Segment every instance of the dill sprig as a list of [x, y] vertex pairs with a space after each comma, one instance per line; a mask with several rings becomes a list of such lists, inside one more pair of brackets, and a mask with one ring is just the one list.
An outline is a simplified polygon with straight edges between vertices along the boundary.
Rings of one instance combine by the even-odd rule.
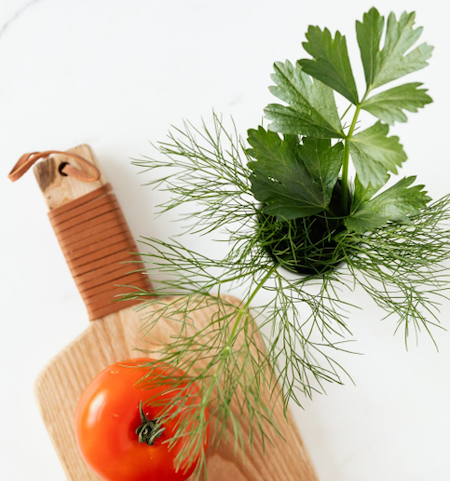
[[[433, 341], [433, 329], [440, 328], [439, 307], [449, 288], [446, 264], [450, 256], [450, 195], [432, 203], [422, 185], [413, 185], [415, 177], [407, 177], [383, 190], [391, 175], [396, 174], [407, 158], [397, 136], [388, 136], [391, 124], [407, 121], [406, 112], [416, 112], [433, 101], [419, 82], [407, 83], [372, 95], [374, 90], [426, 66], [433, 48], [425, 43], [413, 48], [423, 29], [414, 27], [415, 13], [403, 13], [398, 20], [392, 12], [386, 20], [374, 7], [355, 25], [366, 85], [360, 98], [348, 54], [345, 35], [310, 25], [303, 46], [311, 58], [275, 63], [270, 90], [283, 104], [269, 104], [263, 112], [271, 122], [267, 131], [263, 126], [248, 130], [248, 145], [241, 140], [234, 122], [229, 130], [217, 115], [197, 128], [189, 121], [169, 132], [168, 139], [155, 145], [159, 158], [145, 157], [133, 163], [153, 177], [147, 184], [169, 193], [169, 199], [158, 206], [160, 215], [183, 206], [181, 235], [208, 236], [227, 243], [228, 252], [216, 259], [187, 247], [176, 239], [142, 238], [144, 270], [160, 280], [152, 292], [137, 290], [123, 297], [144, 299], [142, 334], [153, 337], [155, 349], [147, 353], [186, 372], [185, 376], [161, 379], [180, 391], [169, 407], [162, 404], [161, 422], [183, 410], [192, 413], [168, 444], [176, 443], [181, 437], [188, 439], [177, 458], [181, 470], [186, 461], [191, 464], [202, 449], [207, 425], [212, 423], [212, 442], [218, 445], [230, 426], [237, 451], [258, 436], [266, 443], [278, 432], [273, 413], [280, 398], [286, 414], [290, 401], [302, 406], [302, 399], [324, 391], [329, 383], [343, 384], [350, 376], [342, 365], [346, 354], [355, 354], [348, 344], [353, 340], [348, 318], [357, 306], [342, 293], [361, 287], [395, 324], [394, 332], [403, 331], [406, 346], [411, 333], [427, 332]], [[216, 312], [206, 327], [194, 326], [192, 312], [212, 304]], [[174, 328], [169, 343], [158, 342], [156, 326], [162, 318]], [[361, 130], [359, 115], [363, 109], [377, 118], [376, 124]], [[340, 94], [351, 103], [343, 115], [339, 115], [334, 95]], [[193, 382], [200, 388], [201, 401], [195, 405], [187, 401]], [[241, 302], [226, 295], [237, 287], [243, 293]], [[355, 180], [349, 178], [350, 158], [356, 170]], [[205, 466], [204, 452], [197, 467], [197, 477]], [[354, 108], [352, 120], [342, 125], [343, 118]], [[243, 416], [250, 421], [244, 432], [240, 421]], [[207, 405], [212, 418], [206, 419], [204, 409]], [[196, 366], [200, 357], [203, 361], [201, 371]]]
[[[142, 254], [146, 272], [160, 278], [154, 292], [132, 292], [125, 297], [144, 297], [142, 333], [150, 336], [158, 322], [163, 318], [174, 323], [176, 333], [169, 344], [163, 344], [150, 354], [185, 371], [187, 384], [195, 383], [201, 388], [202, 405], [208, 405], [213, 418], [221, 425], [215, 425], [213, 442], [218, 444], [225, 425], [231, 425], [237, 450], [257, 434], [267, 441], [269, 427], [275, 427], [271, 412], [279, 396], [286, 410], [291, 400], [301, 406], [303, 396], [311, 397], [316, 393], [324, 392], [328, 383], [343, 384], [350, 377], [341, 363], [342, 353], [354, 353], [347, 347], [353, 336], [348, 324], [349, 311], [358, 306], [344, 300], [342, 289], [352, 291], [359, 284], [396, 323], [395, 331], [403, 328], [406, 343], [411, 330], [424, 330], [432, 337], [432, 327], [439, 327], [438, 307], [449, 286], [445, 263], [449, 258], [450, 231], [448, 227], [450, 196], [446, 196], [410, 218], [410, 224], [388, 223], [363, 235], [345, 230], [335, 233], [333, 250], [322, 261], [324, 269], [321, 274], [293, 275], [292, 257], [297, 249], [295, 220], [286, 221], [291, 227], [283, 230], [286, 242], [278, 252], [273, 240], [280, 226], [273, 222], [261, 222], [259, 206], [249, 193], [248, 155], [236, 132], [228, 133], [219, 117], [214, 114], [212, 130], [203, 122], [201, 130], [187, 122], [158, 147], [163, 159], [146, 158], [133, 162], [147, 173], [168, 168], [169, 174], [148, 182], [170, 192], [170, 199], [158, 207], [162, 213], [189, 202], [195, 208], [181, 220], [194, 220], [194, 224], [181, 234], [201, 235], [227, 232], [229, 250], [223, 258], [215, 259], [187, 247], [177, 240], [164, 241], [156, 238], [142, 238], [141, 243], [147, 251]], [[176, 405], [191, 410], [195, 428], [187, 434], [181, 426], [176, 438], [190, 436], [180, 460], [195, 448], [200, 448], [206, 422], [200, 409], [186, 405], [181, 392]], [[217, 306], [217, 314], [206, 329], [196, 330], [190, 314], [200, 307], [211, 303]], [[231, 406], [234, 401], [251, 421], [248, 439], [244, 439], [239, 420]], [[222, 295], [239, 286], [244, 292], [241, 303]], [[273, 404], [269, 407], [260, 395], [265, 389], [273, 393]], [[199, 357], [208, 360], [206, 368], [197, 373], [195, 365]], [[231, 144], [225, 149], [223, 139]], [[173, 415], [167, 406], [167, 416]], [[258, 341], [264, 339], [265, 347]]]

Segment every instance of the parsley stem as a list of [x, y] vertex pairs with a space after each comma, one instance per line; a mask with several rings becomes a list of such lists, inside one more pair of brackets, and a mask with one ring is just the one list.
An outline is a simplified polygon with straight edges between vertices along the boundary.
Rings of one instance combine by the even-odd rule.
[[350, 104], [343, 114], [340, 118], [341, 122], [342, 121], [352, 106], [351, 102]]
[[367, 97], [369, 93], [369, 89], [367, 89], [361, 101], [356, 105], [356, 109], [354, 114], [353, 119], [344, 143], [343, 162], [342, 176], [341, 185], [341, 208], [344, 215], [349, 215], [348, 204], [348, 172], [350, 152], [349, 151], [349, 142], [351, 139], [355, 129], [362, 106]]
[[341, 186], [341, 207], [343, 215], [345, 216], [349, 214], [347, 196], [348, 198], [348, 175], [349, 153], [349, 146], [347, 138], [344, 143], [343, 164]]

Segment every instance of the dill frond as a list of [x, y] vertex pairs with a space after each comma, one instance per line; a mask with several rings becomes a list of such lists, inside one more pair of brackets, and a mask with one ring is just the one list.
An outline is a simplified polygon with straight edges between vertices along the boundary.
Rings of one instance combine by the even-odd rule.
[[[182, 234], [199, 235], [227, 232], [229, 250], [223, 258], [215, 259], [188, 248], [176, 240], [163, 241], [155, 238], [141, 238], [141, 244], [148, 251], [141, 254], [150, 277], [155, 273], [162, 279], [152, 292], [134, 291], [123, 298], [144, 298], [142, 334], [152, 336], [161, 318], [175, 326], [170, 344], [161, 344], [150, 354], [185, 371], [185, 385], [175, 402], [176, 408], [192, 410], [191, 423], [181, 426], [171, 443], [184, 436], [189, 440], [179, 458], [191, 457], [201, 449], [206, 426], [214, 420], [212, 443], [219, 444], [226, 426], [231, 426], [237, 451], [257, 436], [270, 443], [269, 428], [277, 429], [271, 414], [276, 401], [281, 397], [285, 411], [291, 401], [301, 405], [303, 399], [325, 391], [328, 383], [343, 384], [350, 376], [341, 363], [342, 355], [354, 352], [346, 347], [353, 337], [348, 324], [349, 310], [358, 306], [343, 300], [342, 289], [350, 291], [360, 285], [396, 324], [396, 331], [403, 327], [406, 342], [411, 332], [424, 330], [432, 336], [432, 328], [439, 326], [438, 307], [449, 287], [445, 264], [449, 258], [450, 231], [448, 227], [450, 196], [433, 203], [411, 218], [409, 224], [390, 223], [362, 235], [343, 229], [341, 223], [330, 223], [328, 235], [331, 241], [304, 242], [312, 252], [327, 245], [327, 255], [320, 258], [320, 269], [303, 275], [293, 274], [303, 262], [299, 249], [304, 239], [310, 239], [313, 225], [298, 226], [302, 219], [280, 223], [263, 216], [251, 193], [246, 152], [234, 125], [231, 134], [226, 130], [221, 119], [214, 113], [212, 129], [204, 122], [200, 129], [185, 121], [183, 128], [172, 131], [167, 141], [156, 146], [163, 160], [147, 158], [133, 162], [143, 171], [157, 177], [147, 184], [170, 192], [170, 199], [158, 207], [161, 214], [186, 204], [193, 208], [181, 220], [193, 222]], [[207, 328], [197, 330], [190, 313], [211, 303], [218, 307]], [[202, 401], [200, 406], [189, 405], [184, 396], [193, 382], [200, 387]], [[223, 295], [237, 286], [245, 291], [241, 302]], [[250, 420], [249, 431], [244, 435], [238, 417], [244, 413]], [[268, 406], [261, 395], [264, 390], [271, 391], [273, 404]], [[195, 365], [199, 356], [208, 361], [205, 368], [197, 372]], [[207, 405], [210, 411], [210, 421], [205, 420], [202, 408]], [[158, 169], [170, 170], [169, 174], [157, 178]], [[165, 415], [169, 418], [176, 415], [168, 405]], [[204, 465], [204, 457], [196, 472], [198, 476]]]

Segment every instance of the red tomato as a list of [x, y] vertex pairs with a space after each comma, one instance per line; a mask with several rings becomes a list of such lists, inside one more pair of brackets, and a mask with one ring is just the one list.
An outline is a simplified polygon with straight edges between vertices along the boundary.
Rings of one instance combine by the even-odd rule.
[[[145, 404], [148, 399], [156, 397], [156, 401], [166, 400], [176, 396], [180, 390], [150, 384], [153, 378], [149, 378], [150, 386], [134, 385], [149, 372], [148, 368], [135, 367], [153, 360], [141, 358], [123, 361], [110, 366], [100, 373], [88, 386], [80, 398], [75, 415], [75, 432], [78, 446], [84, 460], [99, 477], [106, 481], [184, 481], [190, 476], [195, 468], [198, 458], [187, 470], [182, 467], [177, 471], [174, 465], [174, 459], [188, 440], [183, 437], [169, 450], [167, 441], [175, 434], [177, 422], [188, 416], [188, 411], [178, 413], [176, 418], [165, 423], [161, 434], [159, 429], [153, 430], [154, 438], [147, 436], [149, 443], [155, 441], [153, 445], [140, 441], [137, 431], [141, 431], [144, 436], [150, 434], [154, 425], [149, 423], [150, 429], [138, 428], [142, 425], [142, 413], [148, 421], [157, 420], [164, 408]], [[173, 375], [178, 376], [184, 373], [165, 364], [157, 365], [152, 374], [156, 376]], [[198, 388], [194, 385], [189, 391], [189, 405], [200, 402]], [[207, 431], [203, 440], [205, 450], [208, 437]], [[142, 402], [143, 413], [139, 411]]]

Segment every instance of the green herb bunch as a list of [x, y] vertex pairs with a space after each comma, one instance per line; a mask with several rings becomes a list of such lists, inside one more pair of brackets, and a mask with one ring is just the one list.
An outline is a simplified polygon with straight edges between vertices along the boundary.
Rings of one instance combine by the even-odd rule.
[[[403, 329], [406, 342], [411, 331], [425, 330], [432, 336], [431, 327], [439, 327], [438, 306], [448, 287], [445, 263], [449, 258], [449, 195], [433, 203], [415, 177], [405, 177], [383, 190], [391, 175], [396, 174], [407, 158], [398, 137], [389, 135], [390, 126], [433, 101], [418, 81], [378, 90], [391, 82], [425, 67], [433, 49], [425, 43], [415, 46], [423, 30], [414, 27], [415, 13], [403, 13], [398, 20], [392, 12], [386, 20], [374, 7], [355, 23], [366, 86], [361, 97], [352, 72], [345, 35], [310, 25], [303, 46], [311, 58], [275, 63], [270, 90], [282, 103], [269, 104], [263, 112], [271, 124], [248, 130], [247, 144], [241, 140], [235, 126], [228, 130], [216, 114], [211, 128], [204, 122], [198, 129], [187, 121], [156, 146], [163, 160], [147, 158], [133, 162], [145, 171], [164, 169], [165, 175], [148, 183], [170, 192], [170, 199], [159, 206], [161, 214], [186, 204], [192, 207], [181, 219], [189, 224], [183, 234], [202, 235], [227, 232], [229, 251], [223, 258], [214, 259], [186, 247], [176, 240], [165, 242], [152, 237], [141, 239], [150, 252], [142, 254], [150, 273], [156, 272], [163, 278], [153, 293], [135, 291], [126, 297], [148, 297], [144, 330], [149, 334], [162, 317], [179, 322], [179, 333], [170, 345], [158, 348], [158, 356], [188, 372], [186, 380], [199, 384], [204, 402], [213, 407], [214, 418], [233, 427], [237, 447], [245, 444], [236, 413], [230, 408], [234, 398], [252, 421], [249, 440], [257, 433], [264, 438], [267, 426], [272, 425], [271, 408], [263, 402], [260, 392], [278, 382], [283, 389], [273, 397], [281, 396], [286, 409], [291, 400], [301, 405], [303, 396], [323, 391], [326, 383], [342, 383], [346, 372], [339, 361], [351, 337], [347, 316], [352, 305], [344, 300], [342, 290], [360, 287], [396, 322], [396, 330]], [[212, 320], [208, 333], [191, 328], [190, 313], [206, 300], [220, 304], [219, 314]], [[267, 345], [264, 352], [255, 343], [249, 308]], [[236, 287], [244, 291], [242, 303], [236, 304], [219, 295]], [[198, 430], [186, 452], [191, 452], [207, 422], [198, 410]], [[358, 119], [363, 109], [379, 120], [363, 129]], [[340, 116], [335, 101], [336, 93], [351, 103]], [[195, 363], [199, 356], [209, 360], [203, 372], [195, 372]], [[184, 294], [184, 302], [161, 302], [161, 297]], [[352, 181], [349, 177], [350, 158], [357, 174]]]

